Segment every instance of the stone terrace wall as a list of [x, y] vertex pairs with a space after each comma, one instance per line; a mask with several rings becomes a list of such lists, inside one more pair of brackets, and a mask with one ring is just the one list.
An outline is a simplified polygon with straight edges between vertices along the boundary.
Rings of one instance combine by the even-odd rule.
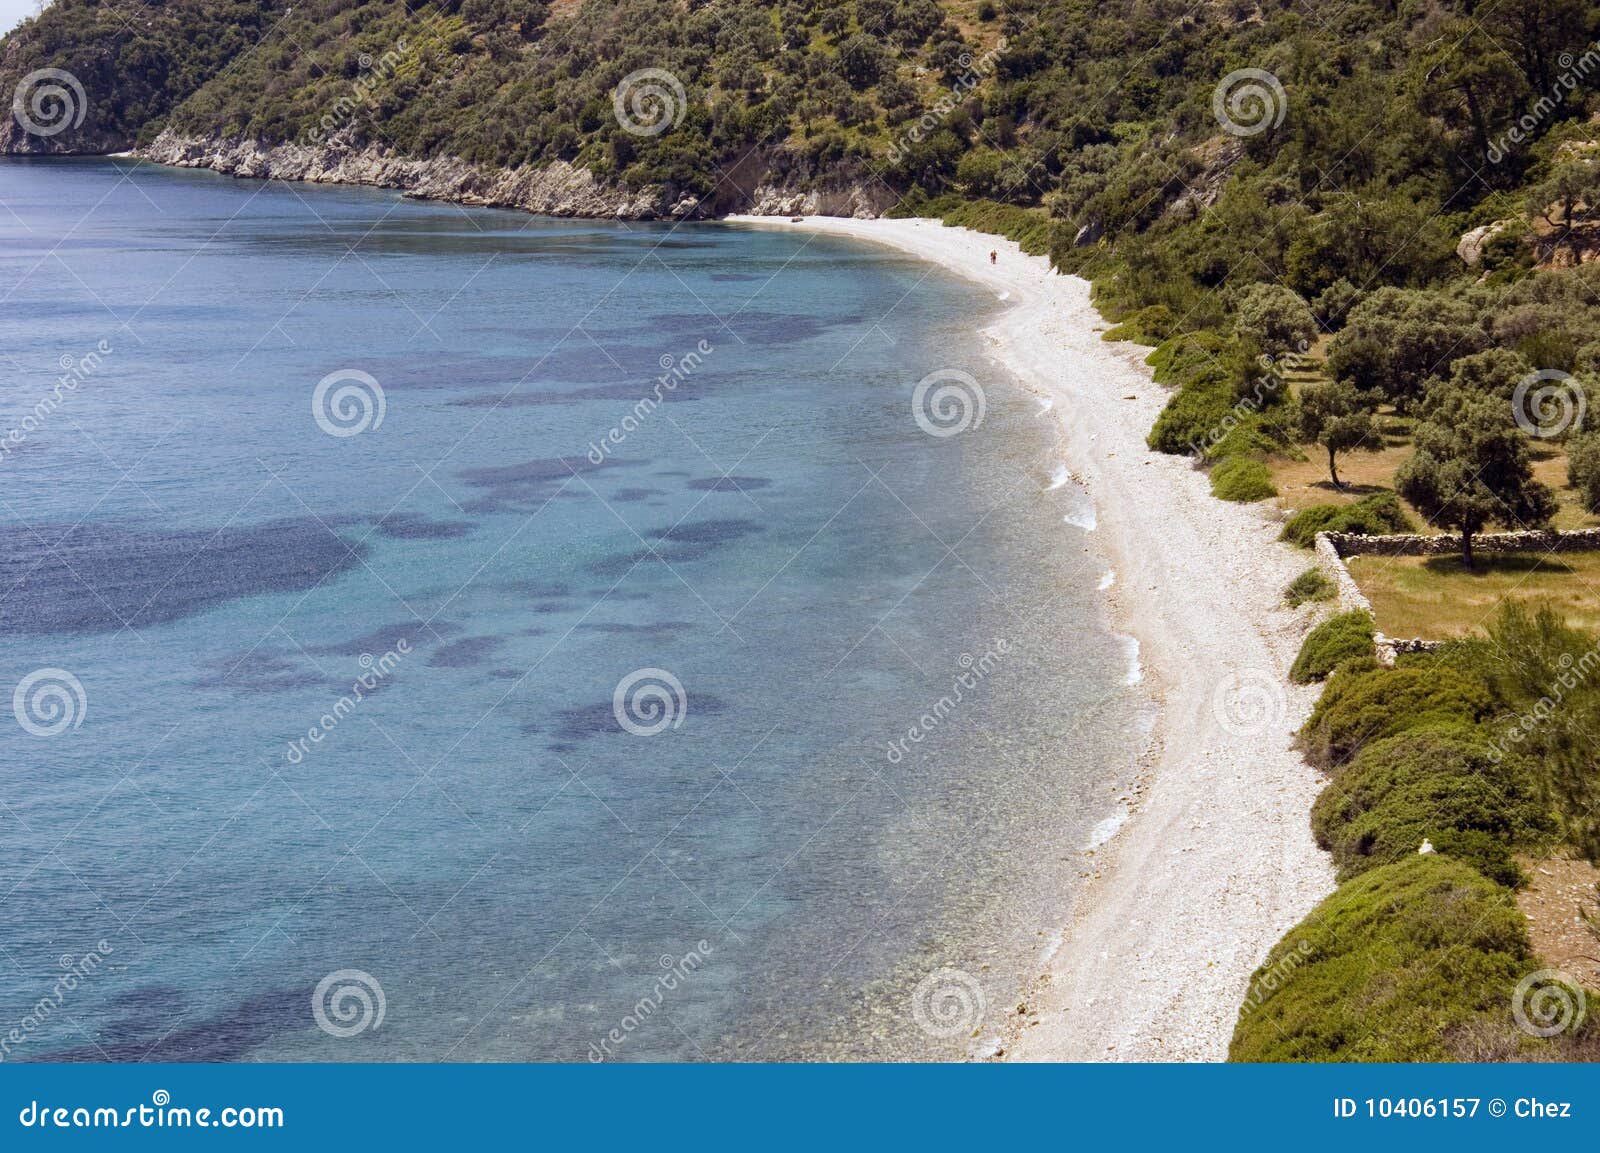
[[[1341, 533], [1318, 534], [1319, 543], [1324, 537], [1340, 558], [1355, 555], [1427, 556], [1460, 553], [1460, 537], [1455, 534], [1430, 535], [1418, 534], [1398, 534], [1375, 536]], [[1488, 553], [1587, 551], [1600, 550], [1600, 528], [1565, 531], [1545, 530], [1477, 535], [1473, 539], [1474, 551]]]
[[[1354, 555], [1421, 556], [1448, 555], [1460, 552], [1459, 535], [1396, 534], [1376, 536], [1340, 533], [1318, 533], [1313, 547], [1319, 565], [1336, 583], [1341, 611], [1363, 610], [1372, 613], [1371, 605], [1350, 573], [1344, 558]], [[1536, 552], [1544, 553], [1600, 550], [1600, 528], [1567, 531], [1545, 530], [1480, 535], [1474, 538], [1474, 551], [1486, 553]], [[1391, 666], [1397, 653], [1433, 651], [1443, 643], [1419, 638], [1406, 639], [1390, 638], [1380, 632], [1374, 638], [1379, 660]]]

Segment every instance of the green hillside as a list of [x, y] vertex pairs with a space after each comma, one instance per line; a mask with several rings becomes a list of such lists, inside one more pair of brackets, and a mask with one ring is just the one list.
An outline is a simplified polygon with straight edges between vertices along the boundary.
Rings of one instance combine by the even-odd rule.
[[[1327, 462], [1326, 504], [1301, 509], [1288, 537], [1306, 545], [1317, 527], [1386, 532], [1415, 518], [1470, 539], [1484, 530], [1588, 523], [1600, 513], [1600, 437], [1582, 402], [1600, 387], [1600, 7], [1577, 0], [833, 0], [467, 0], [410, 7], [398, 0], [58, 2], [0, 42], [0, 91], [11, 94], [42, 68], [69, 72], [82, 89], [61, 130], [31, 131], [14, 115], [0, 132], [0, 152], [109, 151], [176, 135], [461, 161], [491, 170], [573, 163], [610, 189], [664, 189], [706, 216], [746, 207], [756, 187], [873, 189], [874, 203], [1006, 235], [1091, 280], [1116, 337], [1150, 344], [1157, 379], [1178, 389], [1149, 438], [1153, 449], [1198, 456], [1222, 499], [1263, 500], [1303, 461]], [[1538, 632], [1508, 673], [1480, 645], [1381, 671], [1370, 658], [1372, 621], [1348, 622], [1337, 646], [1320, 629], [1301, 672], [1331, 685], [1303, 739], [1325, 755], [1334, 792], [1363, 781], [1372, 811], [1322, 806], [1322, 836], [1346, 849], [1344, 887], [1285, 942], [1312, 940], [1317, 956], [1286, 967], [1240, 1028], [1234, 1052], [1244, 1058], [1593, 1055], [1595, 1026], [1557, 1050], [1509, 1033], [1509, 985], [1533, 961], [1512, 901], [1525, 879], [1515, 856], [1564, 848], [1600, 855], [1593, 812], [1600, 772], [1592, 738], [1499, 752], [1496, 725], [1540, 700], [1543, 672], [1595, 642], [1544, 616], [1535, 627], [1511, 612], [1497, 626], [1509, 637]], [[1491, 747], [1496, 768], [1539, 812], [1457, 812], [1461, 782], [1483, 778]], [[1440, 668], [1467, 686], [1446, 702], [1448, 749], [1395, 703], [1440, 693]], [[1354, 492], [1339, 479], [1351, 455], [1408, 452]], [[1326, 931], [1341, 918], [1367, 936], [1365, 952]], [[1391, 1023], [1377, 1040], [1351, 1032], [1365, 1016]], [[1418, 830], [1449, 860], [1416, 860]], [[1398, 966], [1416, 994], [1387, 994]]]

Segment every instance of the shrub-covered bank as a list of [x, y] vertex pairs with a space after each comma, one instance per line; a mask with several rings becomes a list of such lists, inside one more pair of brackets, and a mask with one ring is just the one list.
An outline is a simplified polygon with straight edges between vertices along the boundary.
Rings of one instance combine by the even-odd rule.
[[[1600, 1031], [1587, 1022], [1542, 1038], [1518, 1026], [1515, 1010], [1523, 978], [1545, 966], [1532, 954], [1513, 892], [1526, 881], [1515, 857], [1573, 845], [1592, 858], [1600, 852], [1600, 780], [1593, 771], [1590, 737], [1600, 719], [1600, 682], [1569, 674], [1575, 668], [1594, 669], [1597, 638], [1568, 628], [1548, 608], [1532, 612], [1507, 603], [1481, 638], [1457, 642], [1436, 653], [1408, 655], [1386, 669], [1366, 650], [1345, 652], [1299, 737], [1308, 758], [1329, 774], [1312, 816], [1314, 834], [1339, 867], [1340, 888], [1284, 938], [1256, 974], [1230, 1050], [1233, 1060], [1422, 1060], [1593, 1059], [1600, 1054]], [[1308, 636], [1302, 660], [1321, 665], [1329, 648], [1327, 625]]]

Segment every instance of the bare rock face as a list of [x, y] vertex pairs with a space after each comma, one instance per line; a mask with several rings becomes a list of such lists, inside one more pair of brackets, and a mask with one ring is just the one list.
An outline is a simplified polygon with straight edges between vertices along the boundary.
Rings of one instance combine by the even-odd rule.
[[234, 176], [328, 183], [359, 184], [398, 189], [416, 197], [490, 206], [511, 207], [548, 215], [649, 220], [669, 215], [682, 201], [669, 202], [666, 191], [657, 185], [637, 190], [603, 185], [588, 171], [559, 160], [541, 168], [485, 169], [450, 156], [425, 160], [404, 157], [382, 147], [335, 136], [322, 144], [277, 143], [215, 137], [184, 137], [167, 130], [140, 153], [143, 158], [178, 167], [207, 168]]
[[128, 142], [119, 136], [90, 125], [75, 129], [67, 129], [57, 133], [36, 133], [28, 131], [20, 124], [9, 106], [0, 103], [0, 155], [98, 155], [116, 152], [128, 147]]
[[1502, 220], [1473, 228], [1462, 235], [1456, 249], [1458, 257], [1470, 267], [1477, 267], [1481, 262], [1483, 248], [1492, 238], [1506, 227], [1509, 221]]
[[821, 215], [873, 219], [882, 215], [897, 199], [892, 191], [883, 186], [853, 183], [818, 189], [800, 189], [790, 185], [762, 184], [753, 191], [749, 204], [740, 209], [752, 215], [771, 216]]
[[895, 199], [888, 188], [851, 184], [805, 190], [786, 185], [760, 184], [740, 202], [713, 204], [660, 184], [632, 189], [599, 181], [591, 171], [559, 160], [539, 167], [524, 165], [509, 169], [481, 167], [454, 157], [414, 159], [339, 132], [322, 143], [276, 143], [212, 136], [184, 137], [168, 129], [138, 154], [147, 160], [179, 167], [204, 168], [242, 177], [366, 185], [398, 189], [411, 196], [478, 205], [514, 208], [550, 216], [629, 219], [699, 219], [733, 209], [760, 215], [826, 214], [866, 218], [879, 216]]

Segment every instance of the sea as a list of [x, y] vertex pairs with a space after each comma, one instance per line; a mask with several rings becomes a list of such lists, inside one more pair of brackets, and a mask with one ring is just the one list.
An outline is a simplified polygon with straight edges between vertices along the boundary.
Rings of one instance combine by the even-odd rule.
[[244, 180], [114, 158], [0, 160], [0, 707], [0, 976], [0, 1057], [9, 1061], [418, 1061], [963, 1060], [991, 1049], [1126, 803], [1151, 720], [1132, 644], [1114, 630], [1091, 500], [1068, 473], [1055, 411], [1005, 373], [982, 330], [1002, 305], [992, 292], [868, 243], [735, 224], [572, 221], [408, 199], [390, 191]]

